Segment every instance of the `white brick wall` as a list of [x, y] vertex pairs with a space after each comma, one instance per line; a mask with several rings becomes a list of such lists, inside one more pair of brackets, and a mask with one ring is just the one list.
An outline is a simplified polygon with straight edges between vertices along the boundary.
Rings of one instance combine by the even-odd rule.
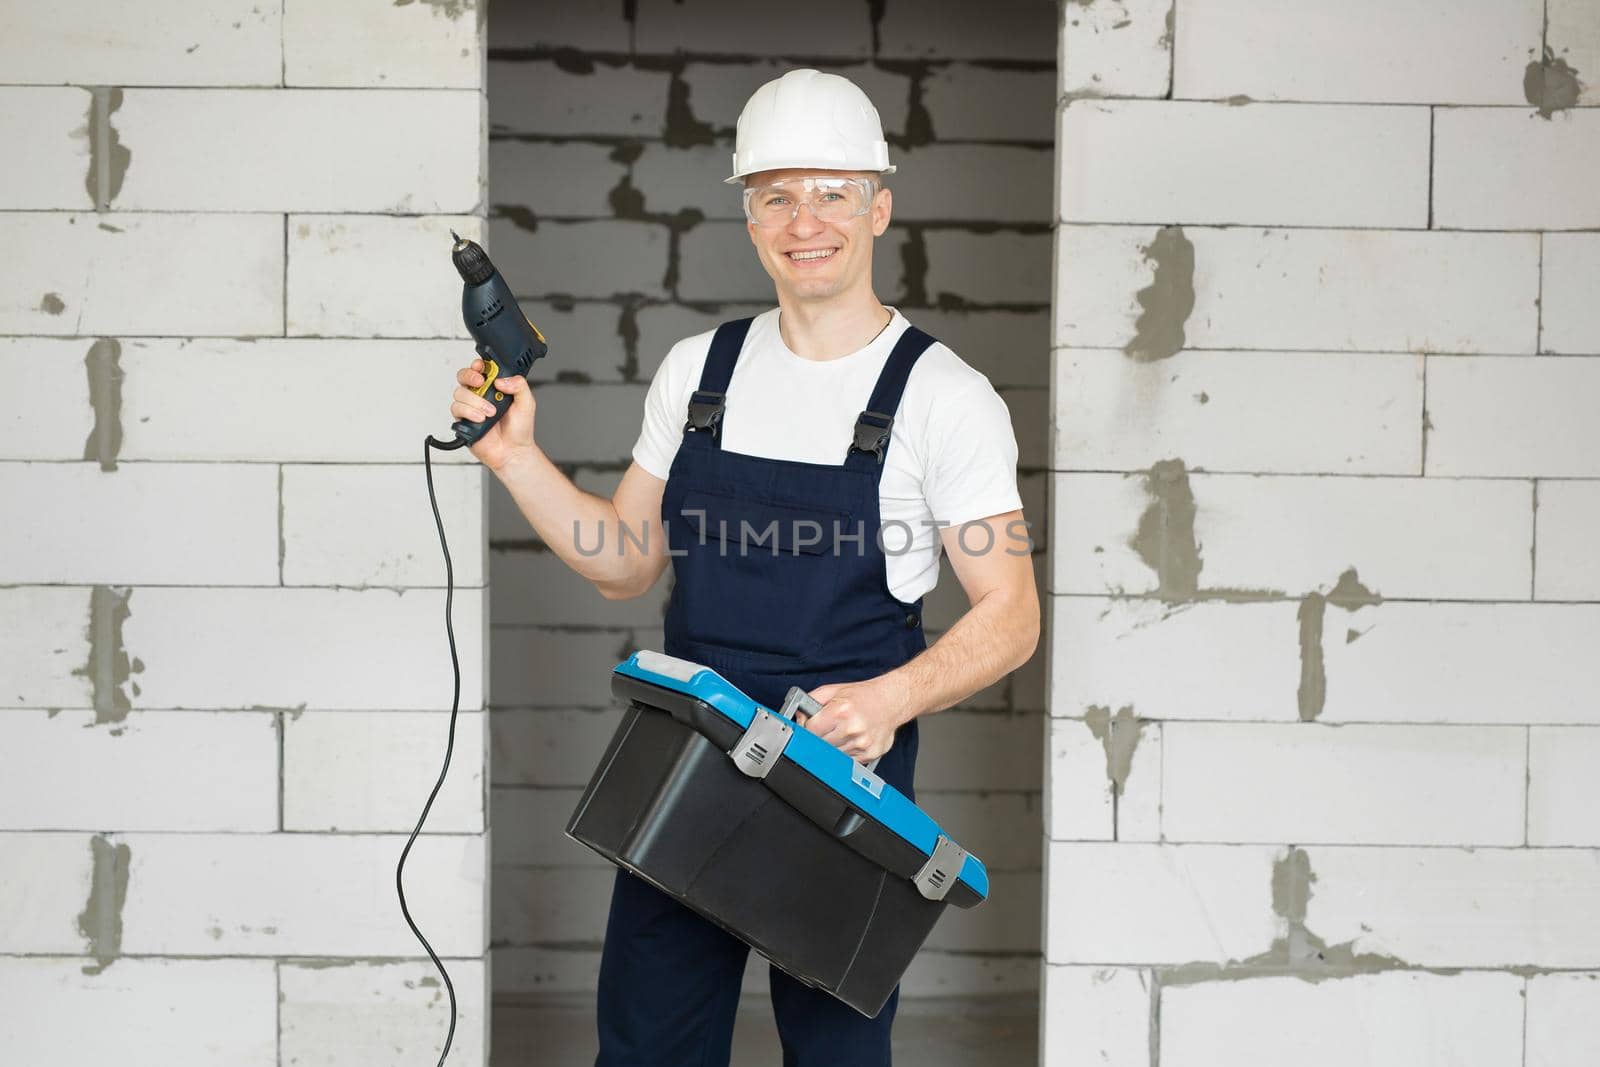
[[[110, 471], [89, 463], [9, 463], [0, 468], [7, 496], [32, 502], [31, 522], [8, 524], [0, 534], [0, 581], [11, 583], [122, 583], [148, 585], [277, 585], [277, 471], [267, 464], [238, 468], [223, 464], [196, 465], [172, 463], [127, 464]], [[107, 538], [106, 532], [126, 523], [123, 535]]]
[[[448, 999], [431, 963], [318, 963], [283, 963], [279, 965], [281, 1056], [284, 1063], [342, 1062], [373, 1063], [393, 1056], [395, 1048], [431, 1050], [442, 1045], [442, 1032], [449, 1026]], [[456, 1036], [450, 1055], [468, 1063], [487, 1062], [487, 967], [481, 959], [446, 960], [459, 1003]]]
[[1592, 418], [1600, 392], [1600, 361], [1582, 358], [1525, 360], [1511, 357], [1473, 357], [1430, 361], [1428, 407], [1430, 425], [1425, 473], [1449, 476], [1594, 477], [1600, 474], [1600, 425]]
[[1077, 97], [1115, 96], [1124, 97], [1167, 97], [1172, 75], [1171, 44], [1175, 0], [1085, 0], [1081, 3], [1061, 5], [1062, 29], [1059, 38], [1059, 88], [1062, 94]]
[[1575, 1066], [1600, 1051], [1596, 882], [1600, 577], [1592, 548], [1600, 514], [1596, 286], [1600, 274], [1596, 188], [1600, 8], [1586, 0], [1365, 0], [1333, 6], [1308, 0], [1091, 0], [1062, 4], [1052, 393], [1050, 627], [1042, 1061], [1048, 1067], [1210, 1067], [1220, 1063]]
[[0, 209], [0, 240], [11, 250], [0, 269], [0, 330], [9, 335], [126, 336], [269, 336], [282, 334], [284, 277], [283, 219], [269, 214], [108, 213], [104, 215], [51, 212], [12, 213]]
[[[1354, 568], [1364, 586], [1382, 595], [1399, 598], [1526, 599], [1530, 585], [1533, 522], [1528, 484], [1496, 479], [1444, 479], [1419, 483], [1408, 479], [1196, 474], [1187, 477], [1196, 505], [1194, 530], [1201, 557], [1200, 589], [1295, 596], [1331, 589], [1345, 569]], [[1052, 590], [1059, 593], [1092, 594], [1111, 589], [1128, 594], [1156, 594], [1160, 577], [1126, 539], [1153, 501], [1143, 476], [1065, 473], [1055, 475], [1055, 493], [1063, 508], [1054, 532]], [[1391, 520], [1381, 526], [1370, 521], [1375, 514]]]
[[1522, 75], [1528, 60], [1538, 58], [1543, 0], [1408, 0], [1402, 3], [1356, 0], [1333, 12], [1315, 0], [1280, 0], [1265, 6], [1245, 0], [1176, 0], [1175, 45], [1172, 56], [1175, 97], [1217, 100], [1240, 95], [1259, 100], [1344, 101], [1374, 103], [1523, 104]]
[[[93, 710], [18, 709], [7, 713], [7, 743], [29, 759], [0, 780], [0, 828], [7, 830], [92, 830], [111, 825], [129, 830], [260, 833], [278, 829], [278, 729], [276, 717], [269, 711], [192, 712], [145, 710], [129, 712], [113, 725], [98, 724]], [[60, 788], [60, 782], [94, 783], [94, 788]], [[195, 804], [195, 796], [207, 797], [206, 804]]]
[[1163, 1064], [1199, 1067], [1225, 1062], [1278, 1062], [1278, 1057], [1309, 1067], [1335, 1067], [1353, 1062], [1385, 1067], [1487, 1067], [1520, 1062], [1522, 1051], [1522, 980], [1511, 974], [1442, 975], [1395, 973], [1362, 976], [1335, 983], [1311, 985], [1296, 977], [1267, 977], [1235, 982], [1179, 986], [1162, 990], [1160, 1033]]
[[19, 1063], [89, 1064], [136, 1054], [140, 1063], [226, 1063], [240, 1067], [278, 1067], [276, 966], [269, 960], [195, 960], [119, 959], [115, 971], [86, 977], [81, 958], [0, 958], [0, 990], [9, 1005], [8, 1016], [27, 1024], [6, 1027], [9, 1049]]
[[214, 90], [203, 93], [155, 89], [128, 90], [114, 120], [125, 144], [148, 146], [129, 169], [117, 204], [132, 210], [177, 211], [372, 211], [415, 214], [480, 210], [483, 94], [465, 90]]
[[[443, 569], [417, 452], [424, 434], [445, 432], [450, 374], [469, 357], [446, 230], [483, 234], [486, 124], [482, 4], [392, 4], [377, 0], [161, 0], [136, 6], [70, 0], [48, 5], [0, 4], [0, 138], [9, 164], [0, 173], [0, 386], [14, 401], [0, 420], [0, 488], [13, 503], [0, 540], [0, 770], [0, 984], [7, 1060], [74, 1067], [113, 1059], [183, 1067], [436, 1059], [450, 1018], [437, 973], [399, 914], [393, 869], [442, 760], [451, 698], [450, 655], [441, 626]], [[464, 674], [451, 777], [405, 869], [412, 913], [447, 962], [462, 1002], [451, 1063], [488, 1062], [485, 498], [476, 462], [439, 456], [439, 494], [456, 562], [455, 629]]]
[[1567, 974], [1538, 975], [1529, 979], [1527, 985], [1526, 1063], [1532, 1067], [1572, 1067], [1589, 1062], [1600, 1052], [1600, 1027], [1596, 1027], [1596, 999], [1600, 994], [1600, 975], [1592, 971]]
[[1315, 226], [1422, 227], [1427, 221], [1429, 111], [1425, 108], [1286, 105], [1267, 107], [1157, 101], [1071, 99], [1061, 111], [1061, 219], [1074, 222], [1154, 222], [1177, 218], [1196, 223], [1247, 223]]
[[1600, 354], [1600, 305], [1592, 300], [1593, 280], [1600, 275], [1600, 234], [1561, 234], [1546, 234], [1542, 246], [1541, 352], [1576, 354]]
[[282, 28], [284, 54], [283, 81], [289, 86], [402, 87], [480, 89], [483, 83], [485, 7], [453, 14], [446, 5], [413, 2], [398, 4], [381, 0], [341, 0], [331, 3], [284, 0]]
[[[1193, 309], [1183, 326], [1186, 347], [1278, 350], [1511, 353], [1534, 352], [1538, 315], [1539, 237], [1530, 233], [1453, 233], [1370, 230], [1208, 228], [1182, 227], [1182, 235], [1193, 247]], [[1074, 347], [1123, 347], [1139, 338], [1142, 307], [1136, 296], [1156, 283], [1156, 270], [1147, 253], [1160, 234], [1154, 227], [1068, 226], [1058, 230], [1056, 344]]]
[[1600, 166], [1600, 112], [1582, 109], [1563, 112], [1546, 121], [1530, 122], [1525, 109], [1491, 108], [1442, 108], [1436, 113], [1434, 133], [1434, 222], [1440, 228], [1554, 230], [1600, 228], [1600, 184], [1584, 178]]
[[1321, 848], [1310, 849], [1310, 868], [1317, 878], [1306, 909], [1305, 925], [1331, 945], [1348, 944], [1354, 953], [1372, 952], [1417, 966], [1489, 968], [1589, 968], [1600, 949], [1599, 873], [1591, 849], [1491, 848]]
[[85, 117], [93, 105], [92, 93], [81, 88], [16, 88], [0, 93], [0, 135], [15, 160], [28, 160], [27, 166], [10, 166], [6, 177], [9, 206], [15, 209], [94, 209], [94, 186], [84, 180], [90, 157], [88, 132]]
[[1405, 353], [1324, 353], [1184, 350], [1165, 360], [1132, 364], [1121, 350], [1062, 348], [1055, 358], [1054, 465], [1064, 469], [1143, 471], [1172, 455], [1206, 470], [1260, 473], [1417, 474], [1422, 465], [1422, 435], [1417, 429], [1424, 393], [1424, 357]]
[[1130, 968], [1053, 966], [1044, 967], [1041, 1015], [1043, 1019], [1041, 1057], [1043, 1063], [1097, 1063], [1115, 1067], [1145, 1067], [1149, 1063], [1151, 1040], [1149, 1018], [1152, 993], [1146, 972]]
[[1600, 724], [1600, 710], [1592, 698], [1595, 663], [1589, 650], [1600, 636], [1600, 604], [1470, 603], [1417, 603], [1393, 602], [1348, 612], [1331, 607], [1321, 649], [1329, 684], [1323, 716], [1328, 721], [1422, 721], [1438, 723], [1565, 723]]
[[445, 252], [452, 246], [451, 230], [480, 243], [485, 242], [482, 220], [474, 216], [399, 217], [379, 215], [291, 215], [288, 220], [286, 297], [287, 333], [292, 336], [371, 337], [467, 337], [459, 295], [450, 281], [457, 277]]
[[1552, 481], [1538, 482], [1537, 540], [1534, 554], [1540, 564], [1535, 575], [1534, 594], [1538, 600], [1600, 600], [1600, 563], [1589, 550], [1593, 533], [1600, 521], [1600, 485], [1592, 481]]
[[214, 86], [235, 85], [275, 86], [281, 84], [284, 61], [281, 30], [285, 0], [218, 0], [202, 4], [189, 0], [156, 0], [136, 6], [104, 3], [97, 0], [61, 0], [48, 6], [8, 4], [0, 14], [0, 82], [15, 84]]

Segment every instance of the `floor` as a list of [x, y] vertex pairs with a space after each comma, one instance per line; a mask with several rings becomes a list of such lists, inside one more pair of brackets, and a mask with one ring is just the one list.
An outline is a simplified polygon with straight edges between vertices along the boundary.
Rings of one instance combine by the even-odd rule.
[[[902, 1001], [895, 1023], [894, 1055], [897, 1062], [922, 1067], [1030, 1067], [1037, 1062], [1037, 999], [1008, 997], [977, 1000], [909, 999]], [[491, 1067], [592, 1067], [596, 1048], [593, 1007], [588, 997], [497, 997], [493, 1005]], [[751, 996], [742, 1002], [733, 1040], [732, 1067], [782, 1067], [777, 1036], [766, 997]]]

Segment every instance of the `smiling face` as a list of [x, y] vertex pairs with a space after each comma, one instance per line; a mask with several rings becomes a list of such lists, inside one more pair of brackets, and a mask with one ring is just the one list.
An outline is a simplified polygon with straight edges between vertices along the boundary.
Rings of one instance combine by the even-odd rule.
[[[873, 196], [869, 212], [838, 222], [820, 222], [809, 207], [803, 205], [792, 220], [781, 226], [765, 229], [747, 221], [747, 229], [765, 270], [773, 279], [781, 298], [805, 301], [825, 301], [844, 295], [871, 294], [872, 239], [887, 230], [893, 201], [888, 189], [879, 187]], [[878, 180], [876, 172], [809, 169], [761, 171], [744, 179], [747, 187], [802, 177], [861, 177]]]

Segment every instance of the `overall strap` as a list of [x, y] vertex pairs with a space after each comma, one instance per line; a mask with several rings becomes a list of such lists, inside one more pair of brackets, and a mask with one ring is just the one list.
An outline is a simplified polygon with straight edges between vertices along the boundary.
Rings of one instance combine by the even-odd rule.
[[916, 362], [926, 349], [935, 343], [935, 339], [914, 326], [909, 326], [896, 343], [881, 372], [867, 405], [858, 417], [854, 430], [854, 437], [846, 456], [846, 466], [881, 467], [889, 444], [894, 417], [910, 373]]
[[715, 331], [698, 387], [691, 395], [684, 433], [709, 432], [713, 442], [720, 442], [720, 427], [725, 408], [725, 393], [753, 319], [746, 318], [722, 323]]

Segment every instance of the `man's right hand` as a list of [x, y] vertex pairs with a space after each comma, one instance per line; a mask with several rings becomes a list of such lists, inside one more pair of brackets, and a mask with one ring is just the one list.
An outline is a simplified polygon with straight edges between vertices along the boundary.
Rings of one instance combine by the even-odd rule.
[[[515, 374], [499, 379], [491, 386], [512, 398], [510, 406], [494, 427], [468, 447], [475, 457], [493, 471], [498, 472], [519, 455], [531, 453], [535, 449], [533, 433], [536, 404], [533, 391], [524, 377]], [[456, 418], [482, 423], [493, 412], [493, 404], [473, 391], [484, 384], [486, 363], [478, 357], [467, 367], [457, 371], [456, 378], [458, 385], [453, 394], [449, 412]]]

